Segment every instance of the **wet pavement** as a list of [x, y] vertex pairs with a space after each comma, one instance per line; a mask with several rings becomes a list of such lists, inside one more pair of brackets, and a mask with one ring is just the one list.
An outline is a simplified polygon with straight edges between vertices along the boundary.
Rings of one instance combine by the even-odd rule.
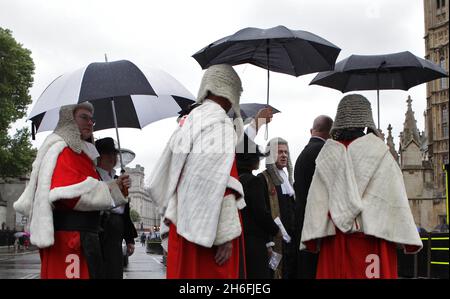
[[140, 243], [136, 243], [135, 251], [133, 255], [129, 257], [129, 262], [128, 266], [124, 268], [124, 279], [164, 279], [166, 276], [166, 267], [162, 263], [162, 255], [147, 254], [144, 246], [143, 248]]
[[[16, 254], [0, 254], [0, 279], [38, 279], [40, 272], [40, 260], [38, 251], [34, 251]], [[147, 254], [145, 248], [139, 244], [136, 244], [135, 253], [129, 257], [129, 262], [128, 266], [124, 268], [124, 279], [164, 279], [165, 277], [166, 268], [162, 263], [162, 255]]]

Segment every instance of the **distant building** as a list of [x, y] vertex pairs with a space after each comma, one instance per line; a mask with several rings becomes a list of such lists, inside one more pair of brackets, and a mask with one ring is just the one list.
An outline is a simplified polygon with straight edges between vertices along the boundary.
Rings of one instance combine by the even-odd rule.
[[0, 229], [4, 229], [8, 228], [12, 230], [16, 230], [20, 231], [24, 229], [27, 224], [28, 220], [26, 216], [15, 212], [13, 205], [18, 199], [23, 192], [29, 180], [28, 177], [20, 177], [18, 178], [10, 178], [0, 179]]
[[144, 171], [144, 167], [137, 164], [135, 168], [130, 168], [126, 167], [125, 170], [130, 176], [131, 180], [131, 186], [129, 190], [130, 206], [131, 210], [134, 210], [138, 212], [141, 218], [139, 222], [135, 223], [137, 229], [143, 229], [148, 230], [153, 229], [154, 226], [160, 226], [160, 220], [158, 216], [157, 208], [153, 201], [150, 198], [147, 192], [144, 187], [144, 179], [145, 175]]
[[[431, 163], [424, 154], [427, 149], [422, 144], [427, 140], [424, 132], [420, 133], [417, 127], [417, 123], [412, 108], [412, 99], [408, 95], [407, 104], [407, 111], [405, 114], [404, 130], [400, 133], [399, 160], [400, 165], [403, 175], [407, 194], [413, 215], [417, 226], [425, 228], [427, 231], [431, 231], [445, 220], [445, 199], [439, 191], [435, 189], [433, 174], [433, 168]], [[395, 146], [388, 138], [388, 146], [395, 151]]]
[[[427, 83], [426, 131], [427, 138], [427, 154], [433, 169], [433, 184], [436, 191], [440, 193], [440, 196], [445, 196], [445, 174], [442, 168], [444, 164], [449, 163], [449, 85], [448, 78], [443, 78]], [[424, 0], [425, 42], [425, 48], [426, 54], [425, 58], [439, 65], [448, 72], [449, 68], [449, 5], [448, 0]]]

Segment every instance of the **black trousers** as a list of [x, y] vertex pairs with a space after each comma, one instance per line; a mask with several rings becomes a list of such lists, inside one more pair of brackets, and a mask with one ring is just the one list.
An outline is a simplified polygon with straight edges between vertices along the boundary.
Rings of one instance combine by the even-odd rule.
[[115, 213], [103, 214], [103, 232], [101, 235], [101, 240], [103, 256], [104, 266], [104, 275], [106, 279], [123, 279], [123, 259], [122, 242], [124, 238], [124, 224], [123, 215], [113, 214]]

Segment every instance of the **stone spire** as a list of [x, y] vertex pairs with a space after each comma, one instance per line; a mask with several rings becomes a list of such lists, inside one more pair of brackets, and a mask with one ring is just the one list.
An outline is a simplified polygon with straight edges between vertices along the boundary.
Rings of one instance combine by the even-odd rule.
[[401, 143], [404, 147], [407, 144], [412, 140], [414, 140], [419, 146], [421, 145], [421, 141], [419, 135], [419, 131], [417, 128], [417, 121], [415, 120], [414, 113], [412, 109], [412, 100], [410, 96], [408, 96], [407, 103], [407, 111], [405, 115], [404, 129], [401, 135]]
[[398, 162], [399, 161], [399, 157], [397, 151], [396, 151], [394, 142], [392, 134], [392, 127], [390, 123], [387, 129], [388, 131], [387, 144], [391, 153], [396, 161]]

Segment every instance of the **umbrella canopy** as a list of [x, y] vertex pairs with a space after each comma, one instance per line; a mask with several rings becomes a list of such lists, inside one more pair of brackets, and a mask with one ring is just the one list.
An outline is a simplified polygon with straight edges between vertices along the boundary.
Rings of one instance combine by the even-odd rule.
[[[240, 104], [240, 112], [242, 117], [244, 121], [249, 118], [254, 118], [259, 110], [268, 107], [272, 109], [274, 115], [275, 114], [280, 112], [280, 111], [272, 106], [270, 105], [263, 104], [257, 103], [244, 103]], [[234, 112], [235, 111], [230, 110], [228, 114], [229, 116], [233, 118], [235, 117]]]
[[[249, 63], [267, 69], [267, 92], [266, 103], [269, 104], [270, 76], [271, 71], [297, 76], [332, 69], [341, 49], [330, 42], [310, 32], [299, 30], [291, 30], [284, 26], [280, 25], [275, 27], [267, 29], [263, 29], [250, 27], [240, 30], [232, 35], [220, 39], [210, 44], [193, 55], [203, 69], [215, 64], [220, 64], [224, 63], [234, 65]], [[265, 137], [268, 138], [268, 126], [266, 126], [266, 132]]]
[[[130, 149], [121, 148], [120, 152], [121, 152], [123, 166], [125, 166], [132, 162], [134, 159], [136, 155], [133, 151], [129, 150]], [[120, 159], [117, 159], [116, 166], [115, 164], [114, 168], [121, 168]]]
[[[254, 118], [259, 110], [265, 108], [269, 107], [272, 108], [273, 114], [279, 113], [280, 111], [274, 107], [270, 105], [263, 104], [257, 103], [241, 103], [240, 105], [240, 109], [241, 117], [242, 117], [244, 121], [249, 118]], [[195, 102], [191, 100], [178, 98], [177, 100], [176, 100], [179, 106], [182, 110], [177, 113], [181, 114], [185, 114], [189, 112], [190, 110], [190, 106], [195, 103]], [[231, 118], [235, 118], [235, 114], [233, 110], [231, 108], [227, 115]]]
[[[132, 79], [130, 83], [131, 87], [127, 87], [122, 80], [118, 87], [103, 92], [89, 93], [91, 82], [96, 82], [100, 80], [91, 74], [95, 73], [105, 77], [106, 73], [89, 71], [93, 68], [104, 69], [106, 64], [112, 64], [118, 66], [110, 72], [121, 72], [119, 66], [135, 65], [128, 61], [116, 61], [118, 62], [94, 63], [80, 70], [60, 76], [49, 85], [38, 99], [28, 119], [32, 121], [33, 128], [38, 132], [52, 130], [56, 127], [59, 117], [59, 108], [64, 105], [75, 104], [88, 100], [93, 104], [95, 111], [95, 131], [115, 127], [111, 102], [112, 98], [114, 99], [118, 127], [142, 128], [151, 123], [168, 117], [177, 116], [178, 102], [191, 101], [195, 98], [180, 82], [164, 71], [155, 68], [125, 68], [125, 74], [129, 74], [130, 69], [137, 73], [123, 78], [138, 78], [141, 88]], [[109, 80], [114, 81], [123, 76], [118, 74], [112, 74]], [[104, 77], [105, 85], [100, 86], [110, 86]], [[108, 96], [98, 99], [94, 96]], [[147, 93], [143, 94], [145, 86]], [[133, 89], [138, 94], [133, 94]]]
[[443, 77], [448, 76], [447, 72], [437, 65], [427, 60], [418, 57], [407, 51], [397, 53], [381, 55], [352, 55], [337, 63], [333, 71], [327, 71], [319, 73], [310, 83], [310, 85], [319, 85], [336, 89], [345, 92], [359, 90], [377, 90], [378, 122], [378, 128], [380, 128], [379, 105], [379, 89], [396, 89], [407, 90], [414, 86]]
[[28, 236], [30, 235], [24, 232], [16, 232], [15, 234], [14, 232], [14, 237], [19, 238], [24, 236]]
[[316, 35], [306, 31], [298, 30], [291, 30], [282, 25], [267, 29], [254, 28], [250, 27], [240, 30], [232, 35], [220, 39], [210, 44], [193, 55], [193, 56], [204, 70], [212, 65], [224, 63], [235, 65], [246, 63], [250, 63], [268, 70], [295, 76], [332, 69], [340, 51], [338, 47], [326, 40]]
[[418, 57], [407, 51], [403, 52], [383, 55], [352, 55], [337, 63], [333, 71], [326, 71], [320, 73], [309, 83], [333, 88], [345, 92], [359, 90], [396, 89], [407, 90], [417, 85], [449, 75], [446, 71], [439, 66], [427, 60]]

